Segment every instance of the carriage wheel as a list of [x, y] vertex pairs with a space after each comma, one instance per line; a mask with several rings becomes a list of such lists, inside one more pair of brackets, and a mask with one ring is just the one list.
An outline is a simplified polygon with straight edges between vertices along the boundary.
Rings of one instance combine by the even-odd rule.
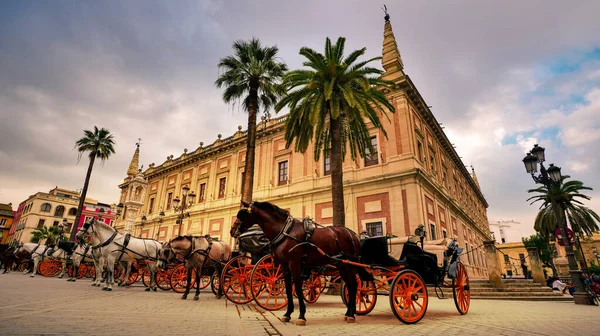
[[222, 272], [220, 284], [223, 286], [223, 294], [232, 302], [238, 304], [245, 304], [250, 302], [253, 298], [250, 289], [250, 275], [252, 270], [251, 259], [249, 256], [241, 255], [232, 259], [227, 263]]
[[121, 265], [117, 264], [116, 263], [114, 269], [113, 273], [113, 277], [114, 279], [118, 279], [123, 275], [124, 271], [125, 271]]
[[[176, 267], [172, 272], [170, 276], [170, 283], [171, 287], [175, 292], [180, 293], [185, 293], [187, 284], [187, 278], [188, 272], [183, 264]], [[196, 272], [192, 271], [192, 275], [191, 277], [192, 285], [196, 280]]]
[[148, 269], [146, 268], [145, 268], [142, 275], [142, 282], [145, 287], [149, 287], [150, 281], [150, 273]]
[[454, 301], [457, 309], [462, 316], [467, 313], [470, 306], [470, 287], [468, 275], [465, 267], [462, 263], [458, 263], [456, 272], [457, 272], [455, 279], [452, 279], [452, 285]]
[[253, 268], [250, 279], [250, 285], [252, 296], [258, 305], [264, 309], [271, 311], [278, 310], [286, 306], [288, 302], [287, 297], [285, 294], [285, 286], [283, 270], [281, 266], [275, 262], [271, 255], [267, 255], [260, 259]]
[[208, 287], [208, 286], [211, 282], [211, 276], [206, 275], [202, 275], [201, 277], [200, 275], [200, 289], [204, 289], [204, 288]]
[[389, 298], [390, 302], [390, 306], [395, 316], [402, 322], [406, 324], [413, 324], [418, 322], [422, 319], [426, 312], [428, 304], [428, 298], [427, 289], [423, 280], [419, 274], [411, 270], [401, 270], [395, 277], [391, 285]]
[[[85, 264], [80, 264], [78, 268], [78, 272], [77, 273], [76, 278], [79, 279], [83, 278], [87, 273], [88, 272], [87, 267]], [[73, 265], [69, 265], [67, 269], [67, 273], [70, 278], [73, 278]]]
[[307, 303], [314, 303], [317, 301], [324, 289], [326, 284], [326, 280], [324, 276], [314, 273], [312, 273], [308, 280], [303, 281], [303, 297]]
[[162, 290], [171, 290], [170, 277], [172, 270], [170, 268], [166, 270], [158, 270], [156, 276], [156, 286]]
[[210, 277], [210, 279], [211, 289], [214, 295], [218, 295], [218, 290], [220, 286], [220, 277], [216, 270]]
[[38, 270], [40, 274], [46, 277], [54, 277], [60, 273], [62, 269], [62, 265], [59, 261], [51, 260], [44, 260], [38, 265]]
[[139, 274], [137, 270], [134, 270], [132, 269], [128, 278], [127, 280], [126, 278], [125, 285], [127, 285], [128, 286], [133, 284], [134, 283], [138, 280]]
[[[356, 277], [358, 286], [356, 296], [356, 315], [366, 315], [370, 313], [374, 308], [376, 304], [377, 300], [377, 289], [374, 282], [370, 280], [366, 281], [361, 280], [358, 274]], [[343, 293], [344, 302], [347, 306], [348, 298], [348, 289], [346, 283], [343, 283], [341, 289], [341, 293]]]
[[88, 265], [88, 274], [87, 276], [95, 280], [96, 276], [95, 266], [94, 265], [90, 265], [89, 267]]

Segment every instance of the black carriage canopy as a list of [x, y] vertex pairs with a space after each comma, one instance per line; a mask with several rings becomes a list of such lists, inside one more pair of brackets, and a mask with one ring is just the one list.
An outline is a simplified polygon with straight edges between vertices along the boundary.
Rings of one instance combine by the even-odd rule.
[[269, 240], [264, 236], [264, 232], [262, 230], [258, 225], [254, 225], [249, 229], [245, 232], [240, 235], [238, 239], [239, 243], [240, 250], [244, 252], [253, 254], [262, 252], [269, 245]]

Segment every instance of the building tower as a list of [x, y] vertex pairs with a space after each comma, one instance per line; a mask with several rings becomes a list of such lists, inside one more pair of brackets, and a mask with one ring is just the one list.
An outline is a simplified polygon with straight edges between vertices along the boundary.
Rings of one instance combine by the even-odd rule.
[[148, 183], [139, 165], [139, 157], [140, 141], [137, 142], [135, 151], [127, 172], [127, 176], [119, 187], [121, 190], [120, 203], [123, 207], [123, 211], [117, 221], [115, 227], [124, 226], [125, 233], [133, 233], [135, 217], [139, 217], [138, 212], [143, 205]]

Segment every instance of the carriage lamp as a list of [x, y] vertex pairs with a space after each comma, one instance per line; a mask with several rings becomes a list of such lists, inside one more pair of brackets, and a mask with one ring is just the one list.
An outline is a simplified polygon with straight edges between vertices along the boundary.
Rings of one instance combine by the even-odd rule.
[[[548, 169], [544, 166], [545, 158], [545, 149], [536, 143], [529, 153], [522, 160], [525, 166], [526, 172], [530, 174], [535, 183], [545, 185], [548, 190], [556, 186], [560, 186], [562, 182], [561, 168], [550, 163]], [[554, 218], [557, 218], [557, 226], [560, 230], [564, 244], [569, 266], [571, 281], [574, 286], [576, 291], [573, 297], [576, 304], [593, 304], [585, 291], [581, 281], [581, 273], [583, 272], [578, 269], [574, 251], [567, 235], [567, 224], [565, 220], [564, 210], [559, 207], [554, 207]], [[536, 175], [538, 168], [539, 163], [540, 174]]]

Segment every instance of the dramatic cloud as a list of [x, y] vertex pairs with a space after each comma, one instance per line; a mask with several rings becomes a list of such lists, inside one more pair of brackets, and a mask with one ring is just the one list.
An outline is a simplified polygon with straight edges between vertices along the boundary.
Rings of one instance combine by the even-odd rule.
[[[122, 181], [138, 137], [142, 138], [141, 163], [161, 163], [170, 154], [177, 156], [185, 149], [195, 150], [199, 142], [212, 143], [218, 133], [228, 136], [245, 123], [245, 113], [224, 104], [213, 83], [218, 74], [217, 61], [231, 52], [231, 42], [256, 36], [266, 44], [278, 44], [281, 58], [293, 69], [302, 65], [298, 50], [305, 45], [321, 51], [325, 37], [346, 36], [349, 50], [366, 46], [369, 57], [381, 54], [383, 19], [381, 4], [370, 1], [306, 1], [297, 2], [265, 1], [104, 1], [2, 2], [0, 10], [0, 202], [20, 202], [29, 195], [58, 186], [71, 189], [81, 188], [87, 161], [77, 163], [73, 145], [85, 129], [98, 125], [115, 133], [117, 154], [93, 172], [89, 196], [108, 203], [118, 201], [118, 184]], [[600, 140], [600, 21], [596, 18], [600, 5], [595, 1], [580, 1], [566, 7], [562, 1], [484, 2], [458, 1], [399, 1], [387, 5], [405, 67], [467, 165], [473, 164], [489, 204], [489, 219], [513, 219], [523, 222], [523, 227], [530, 227], [536, 208], [526, 204], [526, 190], [535, 186], [525, 173], [520, 159], [535, 142], [545, 146], [549, 160], [562, 167], [564, 172], [595, 188], [590, 206], [600, 212], [597, 150]]]

